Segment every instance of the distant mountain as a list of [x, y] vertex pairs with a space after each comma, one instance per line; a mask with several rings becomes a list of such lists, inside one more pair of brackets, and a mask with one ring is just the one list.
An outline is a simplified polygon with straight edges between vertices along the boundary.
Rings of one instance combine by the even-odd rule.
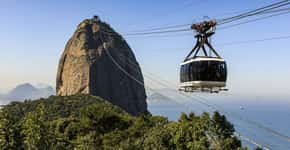
[[42, 83], [34, 83], [30, 85], [34, 86], [36, 88], [52, 88], [52, 86], [48, 84]]
[[175, 103], [175, 101], [174, 101], [169, 97], [165, 96], [165, 95], [158, 92], [156, 92], [151, 94], [147, 97], [147, 98], [148, 103]]
[[6, 104], [5, 103], [4, 97], [6, 97], [2, 94], [0, 94], [0, 105]]
[[40, 87], [36, 87], [29, 83], [25, 83], [17, 86], [9, 92], [8, 93], [1, 96], [0, 94], [0, 98], [2, 99], [11, 100], [20, 100], [31, 99], [46, 98], [52, 95], [55, 95], [55, 90], [50, 86]]

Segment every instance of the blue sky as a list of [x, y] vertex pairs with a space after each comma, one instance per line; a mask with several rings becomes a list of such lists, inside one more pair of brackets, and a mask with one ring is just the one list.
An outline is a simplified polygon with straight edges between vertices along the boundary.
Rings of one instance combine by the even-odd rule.
[[[73, 33], [78, 23], [86, 18], [90, 18], [94, 15], [99, 15], [102, 20], [108, 22], [117, 31], [121, 34], [140, 29], [187, 23], [197, 21], [201, 21], [204, 16], [212, 18], [219, 18], [233, 15], [246, 10], [260, 7], [275, 2], [274, 0], [237, 0], [233, 1], [229, 0], [168, 0], [148, 0], [144, 1], [128, 0], [88, 0], [84, 1], [76, 0], [64, 0], [60, 1], [54, 0], [34, 0], [19, 1], [13, 0], [2, 0], [0, 3], [0, 53], [0, 89], [8, 89], [13, 87], [18, 84], [26, 82], [40, 82], [55, 85], [55, 80], [58, 61], [66, 43], [69, 38]], [[214, 45], [219, 52], [227, 61], [229, 70], [228, 87], [232, 93], [262, 95], [290, 95], [289, 89], [290, 81], [289, 39], [270, 41], [264, 42], [233, 45], [222, 45], [225, 43], [239, 41], [260, 39], [279, 36], [285, 36], [290, 35], [290, 14], [267, 19], [223, 30], [217, 29], [216, 35], [212, 39]], [[179, 63], [182, 61], [194, 44], [195, 40], [193, 36], [187, 35], [174, 34], [170, 36], [125, 37], [125, 38], [133, 50], [143, 70], [144, 74], [151, 73], [164, 79], [177, 84], [178, 82]], [[146, 84], [152, 87], [157, 87], [151, 82], [146, 79]]]

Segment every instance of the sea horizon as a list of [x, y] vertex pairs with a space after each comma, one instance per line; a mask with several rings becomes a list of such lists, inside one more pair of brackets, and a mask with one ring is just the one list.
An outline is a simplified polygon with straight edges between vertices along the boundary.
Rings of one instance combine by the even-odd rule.
[[[263, 128], [266, 127], [290, 137], [290, 103], [287, 98], [287, 100], [280, 99], [276, 102], [275, 99], [267, 99], [255, 98], [254, 100], [239, 98], [232, 98], [234, 100], [218, 98], [207, 98], [213, 96], [208, 96], [206, 99], [206, 103], [213, 105], [221, 109], [214, 109], [203, 106], [199, 103], [192, 99], [192, 102], [186, 101], [181, 104], [175, 103], [164, 105], [165, 101], [162, 101], [162, 103], [148, 103], [148, 107], [150, 112], [154, 115], [160, 115], [168, 117], [171, 120], [177, 120], [181, 112], [187, 113], [192, 112], [199, 114], [205, 112], [209, 112], [218, 111], [225, 115], [229, 121], [233, 124], [237, 132], [246, 137], [270, 149], [276, 149], [281, 150], [290, 149], [290, 144], [288, 140], [270, 132]], [[243, 144], [247, 146], [252, 149], [257, 146], [243, 139], [242, 140]], [[263, 127], [259, 127], [261, 124]], [[251, 123], [247, 122], [250, 121]]]

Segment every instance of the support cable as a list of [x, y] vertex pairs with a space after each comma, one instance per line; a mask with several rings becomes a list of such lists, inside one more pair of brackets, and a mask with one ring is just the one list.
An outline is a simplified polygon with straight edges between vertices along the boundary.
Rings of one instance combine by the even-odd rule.
[[[106, 46], [104, 46], [104, 42], [105, 43], [101, 34], [100, 33], [100, 38], [103, 44], [103, 47], [105, 51], [111, 60], [117, 67], [118, 68], [126, 75], [128, 76], [139, 84], [144, 86], [146, 85], [142, 82], [141, 82], [129, 73], [119, 64], [118, 63], [112, 56], [109, 51], [108, 51]], [[214, 108], [212, 109], [217, 110], [219, 109], [215, 109], [217, 108], [201, 100], [199, 100], [195, 98], [194, 98], [195, 100], [204, 105], [210, 108]], [[179, 94], [183, 95], [187, 97], [190, 97], [191, 99], [194, 97], [192, 97], [180, 92], [177, 93], [181, 93]], [[251, 144], [257, 145], [257, 142], [253, 143]], [[267, 148], [264, 146], [260, 147], [263, 148]], [[244, 139], [243, 137], [239, 136], [240, 138]], [[170, 86], [169, 89], [172, 89]], [[238, 133], [237, 135], [239, 135]]]

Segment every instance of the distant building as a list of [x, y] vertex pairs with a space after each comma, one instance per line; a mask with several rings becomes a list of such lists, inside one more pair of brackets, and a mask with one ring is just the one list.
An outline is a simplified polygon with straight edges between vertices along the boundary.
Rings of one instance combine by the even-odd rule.
[[97, 15], [93, 16], [93, 20], [96, 22], [100, 22], [100, 20], [99, 16], [95, 16]]

